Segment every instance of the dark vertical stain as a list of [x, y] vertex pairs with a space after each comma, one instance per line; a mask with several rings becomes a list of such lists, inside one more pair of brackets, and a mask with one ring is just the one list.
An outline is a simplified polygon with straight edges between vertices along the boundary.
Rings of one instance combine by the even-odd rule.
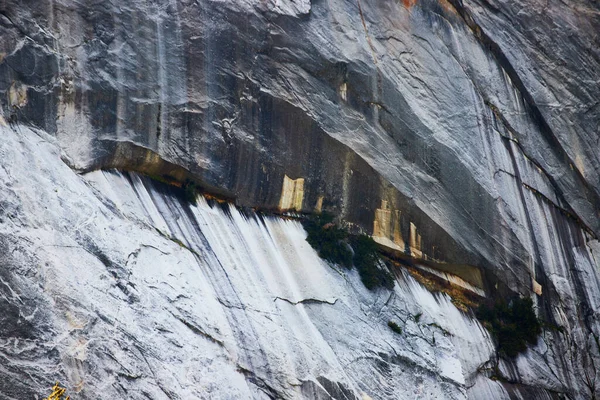
[[508, 58], [500, 47], [481, 27], [475, 20], [468, 9], [464, 6], [462, 0], [448, 0], [468, 26], [479, 41], [491, 54], [496, 60], [500, 67], [505, 71], [520, 94], [524, 101], [528, 114], [538, 128], [542, 136], [546, 141], [555, 157], [563, 164], [565, 170], [572, 169], [577, 183], [584, 191], [587, 199], [595, 204], [600, 204], [600, 196], [583, 176], [577, 168], [572, 168], [574, 164], [549, 125], [539, 109], [535, 101]]

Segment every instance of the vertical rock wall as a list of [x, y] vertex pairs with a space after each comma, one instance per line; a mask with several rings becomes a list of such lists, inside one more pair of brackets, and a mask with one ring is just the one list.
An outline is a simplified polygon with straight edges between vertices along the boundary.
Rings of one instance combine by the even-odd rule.
[[[77, 172], [107, 167], [135, 169], [155, 174], [165, 170], [193, 178], [209, 189], [246, 206], [330, 211], [389, 245], [423, 258], [481, 267], [495, 284], [534, 298], [539, 315], [549, 324], [548, 350], [541, 353], [557, 382], [547, 383], [519, 363], [501, 370], [506, 380], [551, 388], [554, 392], [585, 396], [595, 391], [598, 327], [598, 235], [600, 231], [598, 158], [600, 78], [599, 11], [597, 1], [558, 2], [321, 0], [317, 1], [131, 1], [127, 2], [5, 1], [0, 4], [0, 124], [48, 132], [61, 150], [60, 158]], [[291, 192], [285, 186], [287, 176], [297, 182]]]

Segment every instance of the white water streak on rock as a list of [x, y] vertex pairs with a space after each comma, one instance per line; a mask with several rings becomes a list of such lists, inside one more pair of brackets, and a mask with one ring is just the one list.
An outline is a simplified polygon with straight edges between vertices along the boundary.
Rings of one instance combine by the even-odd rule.
[[[374, 398], [396, 398], [400, 396], [466, 398], [466, 385], [478, 365], [488, 360], [493, 347], [480, 325], [456, 309], [446, 296], [432, 295], [405, 273], [400, 275], [393, 294], [387, 291], [368, 292], [355, 273], [335, 268], [322, 261], [304, 239], [306, 234], [298, 222], [244, 214], [230, 206], [209, 205], [202, 197], [191, 207], [147, 178], [133, 174], [97, 171], [79, 177], [60, 161], [57, 150], [43, 134], [4, 128], [0, 151], [5, 161], [1, 173], [3, 214], [2, 232], [19, 240], [4, 239], [7, 284], [16, 295], [5, 299], [23, 315], [33, 315], [26, 328], [30, 352], [22, 351], [24, 333], [18, 331], [22, 317], [7, 322], [0, 351], [7, 361], [1, 372], [7, 377], [15, 369], [28, 386], [44, 392], [49, 383], [58, 378], [81, 398], [93, 397], [106, 398], [261, 398], [267, 395], [293, 398], [336, 395], [347, 389], [358, 398], [364, 393]], [[405, 332], [399, 336], [386, 326], [390, 319], [400, 324]], [[409, 316], [424, 313], [418, 323]], [[33, 268], [29, 274], [17, 272], [27, 267]]]

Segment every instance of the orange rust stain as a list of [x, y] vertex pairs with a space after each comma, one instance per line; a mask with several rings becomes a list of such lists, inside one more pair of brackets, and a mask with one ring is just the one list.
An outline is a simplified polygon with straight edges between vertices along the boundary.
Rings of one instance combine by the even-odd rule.
[[454, 6], [447, 0], [438, 0], [438, 2], [442, 7], [446, 11], [448, 12], [456, 15], [457, 13], [457, 12]]
[[[447, 0], [438, 0], [439, 4], [447, 11], [451, 13], [456, 14], [456, 10], [452, 4]], [[417, 2], [417, 0], [402, 0], [402, 2], [405, 8], [409, 9], [414, 6]]]
[[476, 309], [482, 300], [482, 298], [476, 294], [467, 290], [452, 284], [444, 280], [437, 276], [422, 270], [402, 264], [388, 258], [385, 258], [388, 260], [398, 269], [402, 268], [407, 270], [415, 280], [419, 282], [431, 292], [442, 292], [448, 294], [451, 298], [452, 303], [459, 309], [467, 313], [469, 309]]

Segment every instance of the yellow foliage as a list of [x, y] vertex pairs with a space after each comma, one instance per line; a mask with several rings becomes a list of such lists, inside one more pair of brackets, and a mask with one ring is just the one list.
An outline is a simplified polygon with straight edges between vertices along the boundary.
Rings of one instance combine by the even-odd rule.
[[59, 382], [56, 382], [52, 389], [52, 392], [48, 398], [44, 399], [45, 400], [70, 400], [70, 396], [67, 396], [67, 397], [63, 399], [64, 393], [65, 395], [66, 388], [62, 388], [59, 384]]

